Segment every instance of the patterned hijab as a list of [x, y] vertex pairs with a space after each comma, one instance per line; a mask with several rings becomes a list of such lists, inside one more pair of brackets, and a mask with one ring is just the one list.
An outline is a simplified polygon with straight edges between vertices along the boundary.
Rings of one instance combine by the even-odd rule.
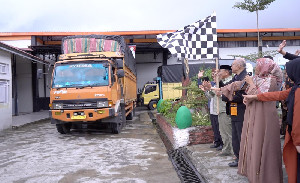
[[258, 89], [258, 93], [261, 93], [268, 92], [271, 84], [271, 78], [275, 78], [277, 82], [278, 90], [280, 89], [282, 81], [282, 72], [279, 66], [272, 60], [268, 58], [259, 58], [261, 59], [257, 59], [256, 71], [255, 75], [256, 74], [253, 78], [253, 80], [255, 84]]

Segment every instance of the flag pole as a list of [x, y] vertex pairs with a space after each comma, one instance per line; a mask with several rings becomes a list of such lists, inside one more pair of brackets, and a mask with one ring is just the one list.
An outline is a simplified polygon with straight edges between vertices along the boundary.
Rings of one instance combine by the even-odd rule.
[[[188, 86], [189, 82], [189, 70], [188, 59], [186, 58], [184, 58], [182, 65], [183, 63], [183, 74], [182, 87], [184, 87]], [[187, 90], [185, 89], [183, 90], [182, 91], [182, 97], [185, 98], [187, 97]]]
[[[216, 85], [218, 89], [219, 87], [219, 76], [220, 75], [216, 74]], [[219, 114], [219, 103], [220, 97], [217, 97], [217, 114]], [[218, 58], [215, 58], [216, 66], [216, 72], [219, 67], [218, 64], [219, 64], [218, 62]]]

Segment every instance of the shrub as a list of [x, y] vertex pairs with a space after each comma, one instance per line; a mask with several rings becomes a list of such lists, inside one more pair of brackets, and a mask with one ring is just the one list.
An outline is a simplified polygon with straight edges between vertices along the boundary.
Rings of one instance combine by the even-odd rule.
[[[191, 79], [189, 86], [185, 87], [177, 87], [173, 89], [177, 89], [182, 90], [186, 89], [187, 91], [187, 97], [183, 100], [176, 101], [170, 100], [163, 100], [160, 105], [159, 110], [160, 113], [167, 118], [168, 122], [174, 127], [177, 127], [175, 120], [177, 111], [181, 106], [185, 106], [190, 109], [194, 109], [195, 111], [192, 115], [192, 126], [207, 126], [211, 125], [208, 112], [208, 100], [203, 91], [198, 88], [197, 77], [198, 76], [196, 76]], [[210, 69], [206, 69], [203, 75], [209, 77], [211, 80], [211, 76], [212, 70]]]

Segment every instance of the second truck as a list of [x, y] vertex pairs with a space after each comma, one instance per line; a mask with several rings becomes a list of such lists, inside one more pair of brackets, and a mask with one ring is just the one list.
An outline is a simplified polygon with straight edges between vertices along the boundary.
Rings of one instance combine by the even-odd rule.
[[[181, 64], [176, 64], [174, 65], [165, 65], [158, 67], [158, 77], [154, 78], [154, 82], [147, 82], [144, 86], [140, 91], [138, 95], [138, 99], [141, 104], [148, 107], [148, 109], [152, 110], [156, 108], [157, 104], [160, 99], [167, 100], [179, 100], [182, 96], [182, 90], [175, 88], [182, 87], [183, 69]], [[211, 68], [215, 67], [215, 63], [203, 63], [201, 64], [189, 64], [189, 77], [192, 78], [198, 74], [200, 68]]]

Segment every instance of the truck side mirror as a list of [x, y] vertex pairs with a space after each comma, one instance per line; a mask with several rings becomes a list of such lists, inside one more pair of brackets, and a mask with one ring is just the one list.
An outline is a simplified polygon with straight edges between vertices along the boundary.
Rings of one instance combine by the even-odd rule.
[[118, 69], [123, 69], [123, 59], [116, 59], [117, 70]]
[[117, 70], [117, 74], [118, 78], [123, 78], [125, 75], [124, 70]]

